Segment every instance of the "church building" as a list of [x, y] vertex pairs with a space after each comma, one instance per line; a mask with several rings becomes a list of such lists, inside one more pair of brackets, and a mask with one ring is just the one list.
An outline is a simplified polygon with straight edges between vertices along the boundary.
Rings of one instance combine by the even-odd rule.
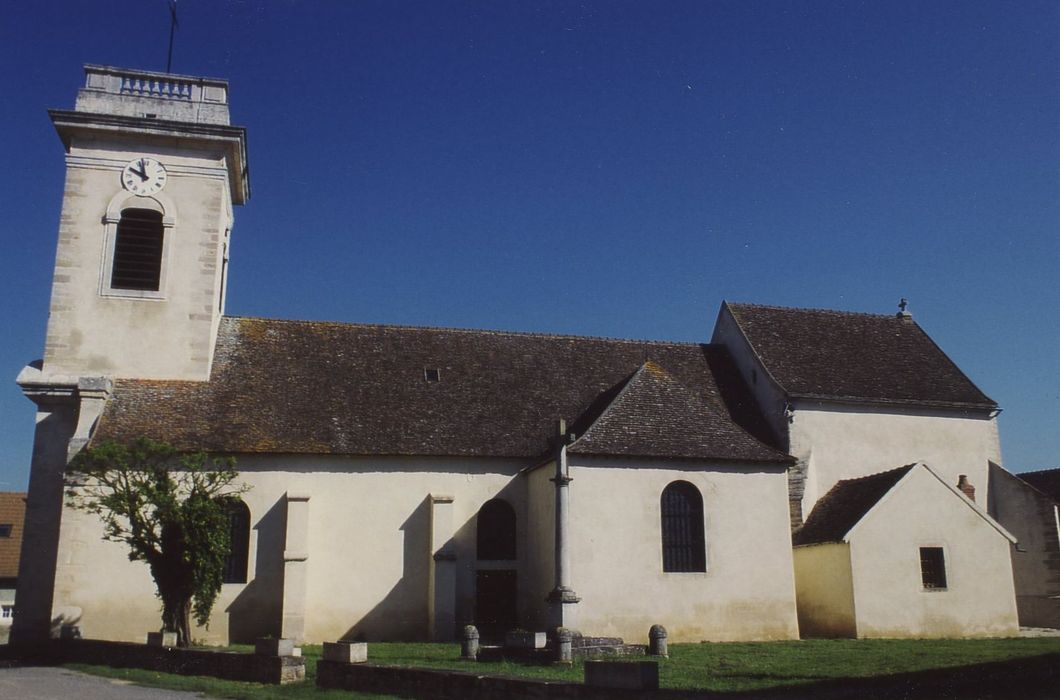
[[231, 514], [232, 553], [210, 625], [192, 635], [206, 642], [249, 641], [268, 634], [306, 641], [452, 640], [461, 626], [475, 623], [487, 637], [515, 628], [543, 631], [564, 627], [590, 635], [642, 640], [653, 623], [665, 625], [672, 641], [776, 640], [801, 636], [1006, 636], [1018, 631], [1010, 552], [1016, 539], [987, 513], [990, 464], [1001, 465], [995, 403], [974, 385], [906, 312], [880, 315], [722, 303], [710, 342], [686, 343], [506, 332], [245, 318], [224, 315], [233, 208], [250, 198], [245, 129], [229, 124], [228, 84], [220, 80], [89, 65], [74, 109], [49, 112], [66, 152], [66, 178], [44, 357], [21, 371], [17, 383], [38, 408], [14, 635], [19, 639], [42, 638], [76, 625], [85, 637], [136, 641], [159, 626], [159, 605], [146, 565], [128, 560], [124, 546], [104, 541], [98, 516], [64, 505], [64, 471], [67, 461], [92, 442], [150, 437], [186, 450], [233, 456], [248, 490]]

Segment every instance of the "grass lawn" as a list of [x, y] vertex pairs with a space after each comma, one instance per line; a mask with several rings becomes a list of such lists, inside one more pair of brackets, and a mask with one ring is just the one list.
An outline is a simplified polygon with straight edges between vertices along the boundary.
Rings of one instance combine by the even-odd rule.
[[[831, 681], [881, 678], [948, 668], [967, 667], [1055, 654], [1050, 664], [1060, 669], [1060, 638], [978, 640], [813, 640], [765, 643], [674, 644], [670, 646], [671, 657], [660, 661], [660, 681], [663, 688], [703, 689], [722, 692], [764, 690]], [[314, 687], [316, 662], [320, 656], [320, 647], [306, 646], [302, 649], [307, 662], [307, 682], [280, 687], [107, 667], [74, 665], [68, 667], [147, 685], [203, 692], [217, 698], [314, 698], [319, 699], [384, 697], [335, 691], [319, 691]], [[481, 674], [511, 675], [581, 681], [584, 672], [580, 662], [569, 668], [496, 662], [471, 663], [460, 660], [458, 644], [374, 643], [369, 645], [369, 661], [380, 664], [452, 669]]]

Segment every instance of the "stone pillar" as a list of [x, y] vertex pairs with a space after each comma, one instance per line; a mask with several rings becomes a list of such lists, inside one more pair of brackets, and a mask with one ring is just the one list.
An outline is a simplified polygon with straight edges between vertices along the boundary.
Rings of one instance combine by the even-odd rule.
[[651, 626], [649, 633], [648, 655], [657, 656], [668, 657], [668, 632], [662, 625], [656, 624]]
[[555, 461], [556, 469], [555, 475], [551, 480], [555, 485], [555, 541], [554, 545], [555, 565], [555, 586], [546, 599], [549, 604], [549, 627], [554, 628], [565, 628], [576, 629], [577, 625], [576, 617], [578, 598], [571, 586], [569, 526], [569, 483], [573, 480], [569, 475], [567, 456], [567, 437], [565, 420], [560, 419], [557, 428], [557, 452]]
[[430, 516], [428, 546], [428, 638], [434, 641], [452, 641], [455, 635], [456, 619], [456, 556], [453, 540], [453, 496], [432, 495], [428, 497], [430, 509]]
[[16, 644], [32, 644], [45, 641], [52, 635], [52, 611], [55, 594], [56, 573], [64, 499], [64, 472], [67, 460], [67, 449], [78, 422], [78, 403], [75, 378], [61, 378], [65, 381], [48, 381], [37, 366], [26, 366], [19, 375], [17, 380], [25, 395], [37, 405], [36, 420], [24, 529], [16, 596], [17, 608], [11, 632], [11, 643]]
[[304, 642], [307, 585], [308, 535], [308, 512], [310, 496], [304, 493], [288, 492], [286, 496], [287, 509], [284, 560], [283, 598], [281, 637], [292, 640], [296, 643]]

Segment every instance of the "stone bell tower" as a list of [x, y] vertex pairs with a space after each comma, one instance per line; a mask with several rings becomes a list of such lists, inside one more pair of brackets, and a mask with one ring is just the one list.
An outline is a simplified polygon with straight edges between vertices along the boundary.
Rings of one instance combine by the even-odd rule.
[[44, 375], [96, 376], [204, 380], [209, 376], [215, 337], [224, 303], [227, 245], [233, 219], [231, 205], [244, 203], [249, 196], [245, 129], [229, 125], [227, 81], [120, 69], [89, 65], [73, 111], [53, 110], [49, 113], [66, 150], [66, 179], [43, 367]]
[[57, 625], [77, 623], [52, 608], [53, 593], [62, 576], [56, 567], [69, 543], [63, 519], [63, 474], [67, 461], [86, 443], [117, 378], [204, 381], [209, 378], [216, 335], [224, 307], [229, 237], [233, 221], [232, 207], [249, 199], [245, 128], [230, 125], [227, 81], [87, 65], [85, 86], [79, 90], [74, 110], [51, 110], [49, 114], [66, 151], [66, 173], [44, 356], [23, 369], [17, 380], [24, 393], [38, 406], [26, 518], [13, 641], [30, 641], [58, 633]]

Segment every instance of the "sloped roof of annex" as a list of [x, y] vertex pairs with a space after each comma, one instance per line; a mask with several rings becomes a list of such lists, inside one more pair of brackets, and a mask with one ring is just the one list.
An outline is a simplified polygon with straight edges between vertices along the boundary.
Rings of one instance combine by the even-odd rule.
[[979, 506], [942, 478], [926, 464], [914, 463], [894, 469], [862, 477], [839, 481], [816, 503], [810, 515], [793, 536], [793, 546], [848, 542], [857, 526], [891, 493], [898, 489], [905, 478], [916, 469], [925, 470], [943, 486], [985, 520], [1001, 534], [1015, 544], [1016, 539]]

